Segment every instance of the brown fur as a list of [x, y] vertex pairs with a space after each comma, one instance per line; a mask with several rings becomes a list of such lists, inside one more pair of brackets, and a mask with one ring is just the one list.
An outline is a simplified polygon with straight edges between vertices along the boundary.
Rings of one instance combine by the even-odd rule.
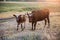
[[[18, 18], [15, 14], [12, 16], [15, 16], [17, 24], [17, 31], [20, 23], [21, 25], [22, 32], [25, 27], [25, 24], [23, 29], [21, 22], [22, 23], [26, 24], [25, 23], [26, 19], [25, 20], [25, 15], [19, 15]], [[22, 16], [24, 17], [21, 17]]]
[[50, 25], [49, 14], [49, 9], [42, 9], [40, 10], [33, 10], [31, 14], [33, 15], [31, 16], [29, 16], [30, 14], [28, 14], [29, 19], [29, 22], [32, 22], [32, 31], [34, 29], [35, 30], [36, 29], [36, 25], [37, 21], [41, 21], [44, 20], [45, 22], [45, 26], [48, 20], [48, 27]]

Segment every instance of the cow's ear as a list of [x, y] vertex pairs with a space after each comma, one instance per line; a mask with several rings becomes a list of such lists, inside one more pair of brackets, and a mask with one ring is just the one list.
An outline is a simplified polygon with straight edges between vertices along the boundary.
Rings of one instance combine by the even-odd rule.
[[27, 15], [30, 15], [28, 13], [27, 11]]

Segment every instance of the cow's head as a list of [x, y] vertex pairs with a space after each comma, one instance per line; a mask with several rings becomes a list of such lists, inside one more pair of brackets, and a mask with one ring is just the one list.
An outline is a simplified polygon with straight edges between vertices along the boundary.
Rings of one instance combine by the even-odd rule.
[[32, 22], [33, 18], [33, 14], [31, 13], [27, 13], [29, 20], [29, 22]]

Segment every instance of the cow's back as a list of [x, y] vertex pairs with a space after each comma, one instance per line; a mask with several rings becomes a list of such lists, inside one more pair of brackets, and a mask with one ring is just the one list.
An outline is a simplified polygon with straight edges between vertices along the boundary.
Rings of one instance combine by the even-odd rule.
[[44, 19], [48, 17], [49, 15], [49, 10], [47, 9], [43, 9], [41, 10], [36, 10], [32, 11], [34, 18], [34, 20], [39, 21]]

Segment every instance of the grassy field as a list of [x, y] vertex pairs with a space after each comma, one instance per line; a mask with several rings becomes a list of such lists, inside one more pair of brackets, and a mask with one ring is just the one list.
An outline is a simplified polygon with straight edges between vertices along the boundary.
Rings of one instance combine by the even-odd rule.
[[[49, 13], [51, 14], [50, 17], [50, 28], [46, 28], [49, 26], [47, 24], [45, 28], [44, 27], [44, 21], [41, 21], [37, 22], [36, 29], [37, 30], [33, 31], [30, 30], [32, 26], [29, 22], [28, 19], [28, 17], [25, 18], [27, 18], [25, 26], [25, 28], [22, 32], [21, 30], [21, 26], [19, 26], [19, 30], [18, 31], [16, 30], [17, 26], [16, 28], [17, 24], [15, 18], [6, 20], [3, 20], [3, 23], [1, 19], [0, 26], [0, 36], [3, 36], [3, 40], [60, 40], [60, 13], [56, 12], [58, 13]], [[44, 30], [43, 31], [43, 29], [44, 29]], [[1, 35], [2, 34], [4, 35]], [[1, 40], [1, 37], [0, 39]]]
[[36, 4], [24, 3], [0, 3], [0, 12], [4, 12], [13, 11], [19, 11], [17, 12], [25, 11], [29, 11], [38, 7], [38, 5]]
[[[60, 5], [56, 6], [56, 5], [52, 5], [52, 4], [49, 5], [49, 4], [47, 4], [45, 5], [45, 3], [33, 3], [32, 2], [30, 3], [28, 2], [29, 3], [21, 2], [21, 3], [0, 3], [0, 18], [8, 18], [11, 17], [14, 13], [17, 13], [17, 12], [20, 13], [21, 11], [30, 11], [35, 9], [38, 9], [38, 8], [49, 7], [51, 11], [53, 11], [53, 12], [50, 12], [50, 28], [47, 28], [48, 26], [46, 25], [46, 28], [44, 28], [44, 21], [41, 21], [37, 23], [37, 27], [35, 31], [32, 31], [30, 30], [32, 26], [31, 26], [31, 24], [28, 22], [28, 20], [26, 20], [26, 26], [25, 27], [27, 27], [24, 29], [24, 31], [21, 31], [21, 26], [19, 26], [19, 30], [18, 31], [16, 31], [16, 26], [17, 26], [15, 18], [12, 19], [8, 19], [8, 20], [0, 20], [0, 37], [3, 36], [3, 40], [60, 40], [60, 9], [59, 8], [60, 8]], [[1, 40], [1, 37], [0, 40]], [[54, 12], [54, 11], [56, 11]], [[1, 35], [1, 34], [3, 34]], [[51, 9], [52, 9], [52, 10]], [[27, 18], [28, 19], [28, 18]], [[44, 30], [43, 30], [44, 29]]]
[[46, 7], [47, 9], [47, 7], [53, 10], [50, 11], [54, 10], [55, 11], [60, 11], [59, 7], [60, 9], [60, 5], [55, 6], [57, 5], [53, 5], [53, 3], [51, 4], [46, 3], [42, 3], [36, 2], [37, 3], [33, 2], [18, 2], [20, 3], [16, 2], [18, 3], [0, 3], [0, 14], [2, 12], [15, 11], [21, 12], [22, 11], [32, 11], [30, 10], [41, 8]]

